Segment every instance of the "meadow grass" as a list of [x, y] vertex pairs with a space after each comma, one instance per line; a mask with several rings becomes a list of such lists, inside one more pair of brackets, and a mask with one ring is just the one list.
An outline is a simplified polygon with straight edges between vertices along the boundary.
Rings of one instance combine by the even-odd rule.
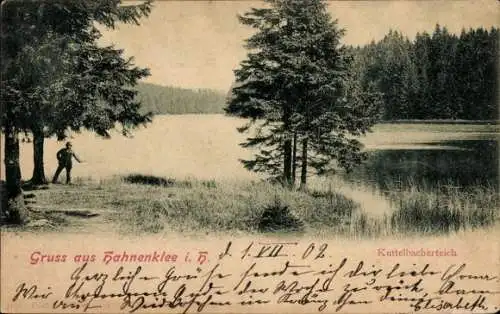
[[[178, 233], [189, 234], [253, 234], [270, 232], [274, 235], [298, 235], [303, 234], [328, 237], [337, 236], [352, 238], [397, 237], [427, 234], [443, 234], [493, 225], [498, 222], [500, 198], [494, 187], [476, 187], [465, 190], [412, 186], [402, 189], [394, 187], [384, 193], [393, 207], [389, 215], [374, 217], [362, 209], [359, 204], [338, 192], [331, 186], [320, 190], [314, 189], [306, 191], [292, 190], [264, 181], [206, 181], [193, 179], [179, 180], [139, 174], [134, 174], [123, 177], [115, 177], [94, 182], [87, 179], [77, 178], [72, 186], [54, 185], [49, 189], [37, 193], [37, 204], [50, 210], [78, 208], [105, 212], [112, 216], [107, 218], [109, 228], [122, 234], [136, 235], [153, 233], [158, 234]], [[66, 224], [71, 231], [71, 221]]]
[[[281, 233], [308, 233], [312, 230], [319, 232], [332, 232], [347, 233], [352, 215], [359, 210], [359, 204], [333, 191], [318, 194], [291, 190], [263, 181], [232, 182], [228, 181], [178, 180], [136, 174], [127, 176], [101, 180], [98, 183], [76, 178], [74, 186], [56, 186], [37, 195], [37, 203], [45, 205], [53, 209], [83, 207], [87, 209], [106, 210], [113, 212], [113, 221], [117, 222], [119, 232], [136, 234], [169, 232], [198, 233], [214, 232], [219, 233], [258, 233], [271, 231]], [[268, 214], [280, 211], [280, 215]]]

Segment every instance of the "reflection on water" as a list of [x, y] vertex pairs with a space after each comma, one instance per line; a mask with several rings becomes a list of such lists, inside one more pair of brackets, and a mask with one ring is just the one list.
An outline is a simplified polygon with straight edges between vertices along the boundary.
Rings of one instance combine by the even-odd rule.
[[404, 187], [411, 184], [421, 187], [432, 187], [437, 185], [450, 184], [457, 186], [464, 187], [475, 185], [489, 185], [498, 189], [498, 177], [499, 165], [498, 144], [497, 140], [453, 140], [433, 143], [428, 143], [404, 147], [396, 147], [396, 149], [377, 149], [369, 152], [369, 157], [365, 164], [359, 167], [352, 173], [345, 176], [348, 181], [366, 184], [384, 190], [401, 184]]

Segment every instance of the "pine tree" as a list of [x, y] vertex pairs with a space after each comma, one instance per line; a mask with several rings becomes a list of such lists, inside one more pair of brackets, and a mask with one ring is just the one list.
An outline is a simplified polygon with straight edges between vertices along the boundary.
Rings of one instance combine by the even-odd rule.
[[431, 64], [431, 89], [433, 97], [433, 104], [431, 112], [431, 118], [438, 119], [447, 119], [454, 118], [457, 110], [454, 110], [456, 98], [455, 92], [456, 90], [455, 70], [454, 65], [456, 54], [456, 38], [449, 33], [446, 27], [442, 27], [438, 24], [435, 29], [430, 42]]
[[411, 57], [411, 42], [399, 32], [390, 30], [388, 34], [376, 45], [374, 57], [374, 64], [370, 64], [371, 70], [372, 80], [377, 84], [379, 92], [383, 94], [384, 107], [383, 118], [386, 120], [403, 119], [408, 119], [412, 112], [412, 106], [417, 89], [416, 68]]
[[256, 29], [257, 33], [247, 40], [248, 57], [235, 72], [236, 82], [226, 109], [227, 113], [250, 119], [250, 123], [239, 131], [248, 131], [252, 125], [257, 132], [242, 145], [261, 149], [253, 160], [242, 161], [246, 168], [255, 171], [266, 172], [279, 177], [285, 184], [291, 186], [295, 184], [296, 171], [299, 161], [301, 166], [301, 186], [306, 187], [309, 167], [321, 175], [334, 167], [331, 162], [334, 158], [339, 166], [349, 169], [363, 159], [360, 143], [348, 135], [356, 136], [367, 132], [374, 121], [370, 115], [372, 106], [371, 99], [360, 90], [356, 96], [348, 93], [350, 76], [350, 64], [353, 58], [339, 42], [345, 32], [328, 15], [324, 1], [269, 0], [269, 8], [253, 9], [239, 18], [242, 23]]
[[415, 103], [414, 114], [412, 118], [417, 119], [425, 119], [429, 118], [428, 113], [431, 107], [433, 98], [431, 93], [430, 68], [430, 37], [428, 33], [425, 32], [421, 34], [419, 32], [416, 36], [414, 44], [413, 62], [416, 68], [418, 87], [417, 95]]

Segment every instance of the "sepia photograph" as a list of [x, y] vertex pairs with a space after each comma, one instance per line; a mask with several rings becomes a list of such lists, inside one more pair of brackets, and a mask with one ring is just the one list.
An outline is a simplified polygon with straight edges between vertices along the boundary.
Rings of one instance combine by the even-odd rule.
[[1, 0], [1, 161], [0, 176], [1, 288], [0, 311], [4, 313], [380, 313], [492, 313], [500, 311], [499, 77], [500, 3], [493, 1], [453, 1], [199, 0]]

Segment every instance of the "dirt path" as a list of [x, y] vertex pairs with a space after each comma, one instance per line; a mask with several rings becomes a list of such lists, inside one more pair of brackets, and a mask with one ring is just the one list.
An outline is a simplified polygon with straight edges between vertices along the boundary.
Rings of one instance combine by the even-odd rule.
[[94, 216], [90, 217], [84, 217], [72, 214], [75, 213], [79, 213], [80, 211], [84, 211], [87, 209], [72, 209], [64, 213], [67, 217], [68, 226], [71, 231], [77, 233], [87, 233], [91, 234], [104, 233], [114, 233], [118, 228], [113, 218], [115, 213], [111, 210], [105, 209], [100, 210], [92, 209]]

